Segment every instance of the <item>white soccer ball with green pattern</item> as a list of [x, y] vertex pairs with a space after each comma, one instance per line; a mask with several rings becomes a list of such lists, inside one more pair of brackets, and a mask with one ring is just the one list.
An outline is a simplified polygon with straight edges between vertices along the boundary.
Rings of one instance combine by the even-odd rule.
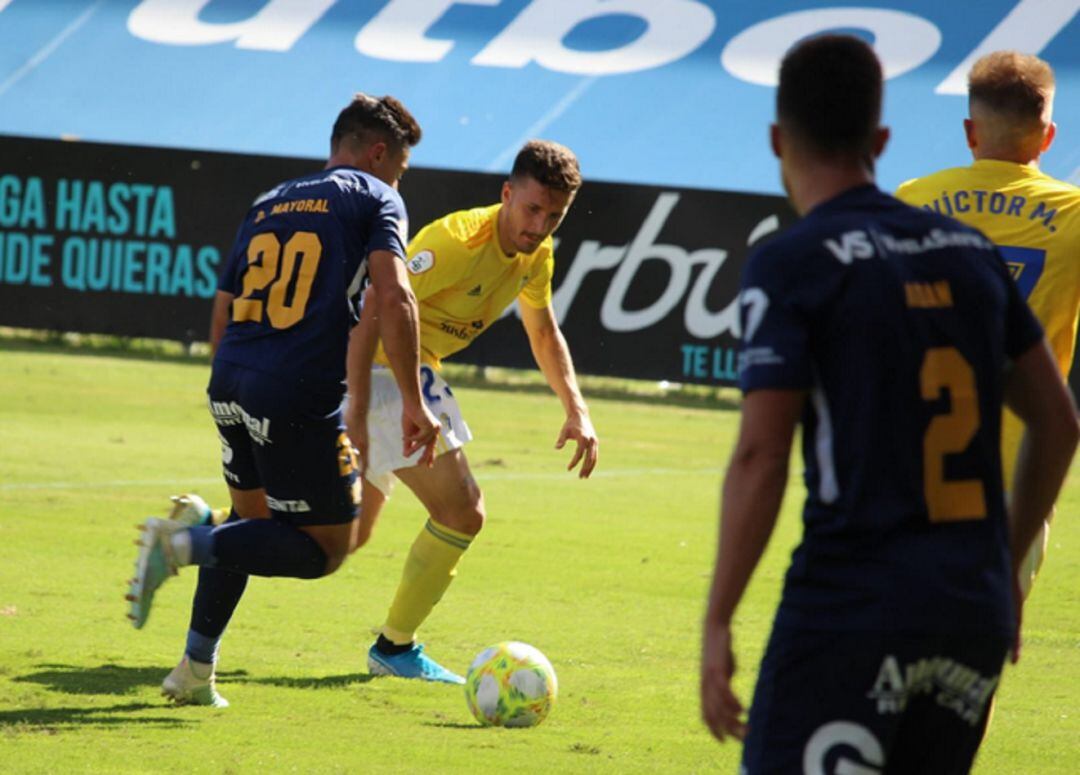
[[500, 643], [485, 649], [475, 658], [467, 673], [465, 691], [468, 706], [475, 718], [483, 725], [518, 727], [536, 726], [546, 718], [556, 700], [557, 682], [555, 672], [547, 658], [538, 649], [526, 644], [512, 641]]

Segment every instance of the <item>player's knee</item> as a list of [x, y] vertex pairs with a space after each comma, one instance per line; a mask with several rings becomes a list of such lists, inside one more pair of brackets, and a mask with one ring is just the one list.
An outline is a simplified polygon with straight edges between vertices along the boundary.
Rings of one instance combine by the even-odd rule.
[[[475, 537], [481, 530], [485, 522], [486, 516], [482, 500], [478, 500], [464, 505], [447, 514], [445, 521], [446, 526], [465, 534]], [[435, 521], [444, 522], [443, 518]]]
[[350, 543], [349, 554], [353, 553], [368, 543], [372, 534], [372, 524], [361, 522], [356, 531]]

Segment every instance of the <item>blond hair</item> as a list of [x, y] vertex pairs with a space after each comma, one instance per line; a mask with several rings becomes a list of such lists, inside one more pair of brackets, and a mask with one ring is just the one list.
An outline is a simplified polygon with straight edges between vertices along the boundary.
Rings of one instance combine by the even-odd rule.
[[1050, 123], [1055, 85], [1054, 73], [1049, 64], [1036, 56], [1015, 51], [997, 51], [980, 58], [971, 69], [968, 80], [969, 104], [973, 119], [977, 114], [993, 123], [1000, 133], [1022, 140], [1037, 132], [1042, 133]]

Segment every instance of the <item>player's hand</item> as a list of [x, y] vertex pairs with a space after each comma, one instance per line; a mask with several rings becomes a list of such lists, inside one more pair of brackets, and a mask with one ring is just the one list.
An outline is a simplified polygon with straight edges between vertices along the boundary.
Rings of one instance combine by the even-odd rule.
[[366, 410], [350, 399], [345, 407], [344, 418], [347, 435], [358, 457], [359, 469], [359, 474], [362, 478], [366, 470], [369, 458], [369, 438], [366, 414]]
[[731, 679], [735, 670], [735, 662], [731, 647], [731, 632], [729, 626], [706, 621], [701, 666], [701, 684], [700, 689], [703, 720], [713, 735], [722, 742], [730, 735], [742, 741], [745, 737], [748, 726], [741, 720], [743, 707], [731, 689]]
[[428, 467], [433, 466], [435, 455], [435, 448], [441, 426], [439, 422], [422, 401], [418, 406], [412, 407], [404, 406], [402, 418], [403, 438], [403, 453], [407, 458], [412, 456], [417, 450], [423, 450], [417, 465]]
[[568, 441], [573, 439], [576, 443], [576, 448], [568, 466], [567, 470], [573, 470], [581, 461], [581, 467], [579, 473], [579, 478], [588, 478], [597, 464], [598, 457], [599, 443], [597, 435], [587, 414], [575, 414], [568, 417], [561, 430], [555, 446], [557, 450], [562, 450]]

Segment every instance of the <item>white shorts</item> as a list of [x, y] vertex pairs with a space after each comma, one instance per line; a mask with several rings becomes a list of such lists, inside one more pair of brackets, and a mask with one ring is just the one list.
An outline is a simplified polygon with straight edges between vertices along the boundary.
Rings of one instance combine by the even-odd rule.
[[[365, 478], [385, 495], [389, 496], [396, 478], [392, 471], [417, 465], [422, 451], [418, 451], [408, 458], [402, 454], [403, 443], [401, 422], [402, 398], [392, 371], [381, 366], [372, 370], [368, 417], [369, 453]], [[420, 369], [421, 390], [424, 402], [432, 413], [441, 423], [441, 431], [436, 443], [436, 455], [460, 448], [473, 437], [461, 413], [459, 406], [448, 385], [430, 366], [422, 365]]]

